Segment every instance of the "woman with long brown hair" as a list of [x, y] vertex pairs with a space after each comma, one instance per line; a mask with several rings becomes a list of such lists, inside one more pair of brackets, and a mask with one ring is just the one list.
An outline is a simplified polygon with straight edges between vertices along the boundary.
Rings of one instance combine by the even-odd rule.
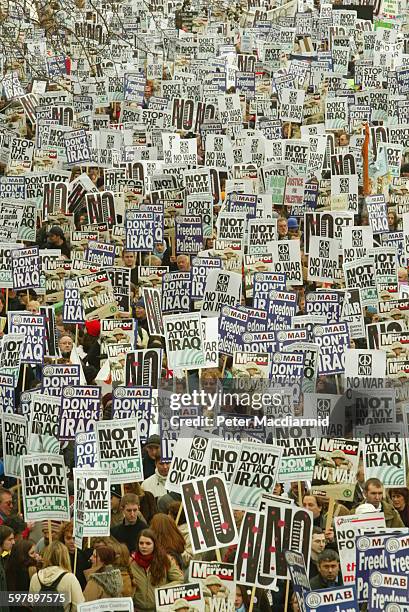
[[138, 535], [137, 549], [132, 555], [133, 562], [131, 568], [136, 580], [136, 589], [134, 597], [134, 604], [135, 610], [146, 612], [155, 612], [156, 608], [155, 603], [155, 588], [166, 585], [171, 585], [182, 584], [184, 578], [183, 573], [177, 566], [175, 562], [171, 557], [167, 555], [160, 543], [158, 537], [154, 531], [150, 529], [145, 529]]
[[185, 541], [173, 518], [171, 516], [159, 513], [155, 515], [152, 519], [150, 527], [156, 534], [162, 546], [167, 554], [173, 558], [181, 570], [184, 570], [186, 562], [183, 556], [185, 552]]
[[135, 593], [136, 583], [134, 576], [131, 570], [131, 559], [128, 548], [125, 544], [117, 542], [113, 537], [110, 545], [115, 552], [115, 559], [113, 563], [114, 567], [120, 570], [123, 583], [123, 588], [121, 592], [121, 597], [133, 597], [134, 593]]
[[35, 550], [35, 543], [33, 540], [19, 539], [14, 545], [12, 549], [7, 563], [6, 572], [7, 586], [9, 591], [28, 591], [31, 578], [41, 566], [41, 562], [39, 556]]

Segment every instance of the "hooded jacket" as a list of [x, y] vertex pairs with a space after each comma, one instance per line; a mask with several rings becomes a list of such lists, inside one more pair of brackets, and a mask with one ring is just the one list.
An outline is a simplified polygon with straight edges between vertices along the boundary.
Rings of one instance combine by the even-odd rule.
[[[71, 612], [75, 612], [77, 604], [82, 603], [85, 601], [79, 581], [73, 573], [68, 572], [60, 581], [56, 589], [58, 593], [69, 593], [72, 604]], [[41, 587], [39, 580], [40, 579], [43, 584], [48, 585], [52, 584], [57, 578], [57, 577], [67, 571], [58, 566], [51, 566], [40, 570], [31, 577], [29, 593], [40, 593]], [[70, 610], [70, 602], [65, 607], [66, 612]]]
[[123, 580], [121, 574], [121, 570], [110, 565], [105, 567], [104, 572], [96, 572], [90, 575], [89, 579], [84, 591], [84, 595], [85, 601], [93, 601], [105, 598], [115, 598], [120, 597], [123, 589]]

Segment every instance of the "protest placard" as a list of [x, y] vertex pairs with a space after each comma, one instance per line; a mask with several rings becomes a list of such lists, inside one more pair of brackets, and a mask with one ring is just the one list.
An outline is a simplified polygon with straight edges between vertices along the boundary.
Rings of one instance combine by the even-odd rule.
[[176, 216], [175, 219], [176, 253], [181, 254], [198, 254], [203, 248], [203, 225], [201, 216], [191, 216], [186, 215], [182, 216]]
[[134, 606], [133, 601], [131, 597], [119, 597], [121, 598], [107, 599], [100, 599], [96, 601], [78, 604], [78, 612], [133, 612]]
[[356, 440], [336, 439], [321, 437], [317, 443], [317, 451], [311, 484], [313, 490], [325, 492], [328, 496], [338, 500], [350, 500], [354, 493], [359, 458], [360, 442]]
[[223, 306], [221, 310], [219, 325], [219, 350], [222, 354], [229, 355], [233, 355], [235, 351], [242, 349], [242, 338], [247, 328], [248, 314], [242, 306], [235, 307]]
[[376, 425], [376, 433], [365, 433], [364, 438], [364, 471], [366, 479], [375, 477], [380, 478], [385, 487], [397, 487], [404, 486], [405, 482], [405, 456], [403, 432], [398, 425], [389, 424], [387, 425]]
[[274, 588], [276, 583], [276, 578], [261, 576], [259, 569], [262, 550], [262, 546], [265, 524], [265, 513], [251, 510], [247, 510], [242, 521], [236, 555], [236, 573], [237, 579], [242, 584], [264, 588]]
[[11, 257], [11, 253], [20, 246], [16, 243], [9, 244], [1, 243], [0, 246], [0, 286], [3, 288], [12, 288], [13, 286], [12, 268]]
[[33, 247], [28, 249], [16, 249], [11, 251], [12, 277], [13, 289], [17, 290], [34, 289], [40, 289], [40, 260], [38, 247]]
[[335, 609], [339, 612], [356, 612], [358, 608], [357, 609], [356, 591], [354, 587], [345, 586], [345, 587], [330, 588], [317, 591], [312, 591], [304, 595], [304, 600], [306, 608], [306, 612], [329, 612]]
[[131, 387], [116, 386], [113, 390], [112, 419], [122, 419], [137, 418], [140, 438], [142, 444], [144, 444], [149, 436], [151, 421], [152, 395], [152, 390], [149, 386]]
[[[106, 536], [110, 534], [110, 509], [111, 511], [110, 498], [111, 494], [110, 487], [110, 478], [109, 471], [95, 468], [91, 469], [79, 469], [78, 467], [73, 469], [74, 481], [74, 497], [76, 498], [79, 485], [83, 482], [85, 489], [83, 516], [83, 537]], [[74, 523], [76, 518], [74, 505]]]
[[281, 273], [285, 274], [287, 284], [296, 286], [303, 284], [303, 277], [300, 253], [300, 244], [298, 240], [282, 240], [270, 242], [270, 246], [272, 254], [274, 271], [277, 273]]
[[85, 259], [94, 266], [109, 267], [114, 264], [115, 252], [115, 246], [112, 244], [102, 242], [92, 241], [88, 241], [88, 247], [86, 253]]
[[75, 486], [76, 491], [74, 507], [73, 530], [73, 536], [75, 547], [81, 549], [83, 544], [84, 518], [84, 510], [86, 494], [85, 484], [82, 478], [77, 484], [76, 488]]
[[369, 217], [370, 224], [372, 228], [374, 234], [388, 232], [389, 230], [385, 198], [383, 195], [376, 195], [374, 196], [368, 196], [365, 201]]
[[195, 553], [200, 553], [223, 546], [228, 546], [237, 543], [237, 530], [224, 476], [216, 475], [182, 483], [181, 487], [182, 501], [188, 526], [193, 549]]
[[232, 563], [197, 561], [192, 560], [189, 566], [189, 580], [193, 582], [198, 580], [202, 586], [206, 607], [211, 612], [215, 612], [219, 609], [229, 612], [233, 610], [236, 594], [235, 565]]
[[3, 341], [1, 345], [0, 362], [0, 372], [2, 375], [6, 374], [13, 376], [13, 378], [16, 386], [19, 377], [21, 358], [21, 354], [24, 346], [25, 336], [20, 334], [7, 334], [3, 336]]
[[84, 129], [80, 129], [73, 131], [67, 131], [64, 135], [64, 144], [68, 165], [74, 165], [83, 164], [92, 161], [87, 135]]
[[190, 304], [191, 282], [191, 277], [190, 272], [175, 272], [165, 274], [162, 278], [162, 313], [167, 314], [181, 312], [188, 312]]
[[285, 557], [293, 588], [300, 610], [302, 610], [304, 605], [304, 594], [310, 590], [310, 584], [305, 565], [304, 557], [300, 552], [292, 551], [285, 551]]
[[25, 338], [21, 354], [21, 364], [43, 364], [45, 348], [45, 323], [44, 316], [20, 313], [17, 314], [9, 312], [8, 317], [9, 329], [12, 334], [23, 334]]
[[314, 326], [313, 329], [314, 341], [320, 348], [318, 371], [319, 374], [336, 374], [344, 372], [345, 366], [345, 349], [349, 348], [350, 344], [350, 339], [348, 325], [347, 323], [334, 324]]
[[356, 545], [357, 535], [375, 533], [381, 531], [385, 528], [385, 517], [383, 512], [372, 512], [365, 515], [354, 514], [347, 516], [335, 516], [334, 523], [340, 559], [341, 571], [344, 584], [355, 584], [356, 580], [356, 566], [355, 562], [356, 556]]
[[60, 447], [58, 440], [60, 409], [60, 398], [35, 392], [30, 395], [30, 410], [28, 434], [28, 445], [30, 453], [52, 452], [58, 454]]
[[164, 331], [168, 360], [168, 367], [172, 369], [194, 369], [204, 367], [205, 363], [201, 318], [199, 313], [191, 313], [188, 315], [167, 315], [163, 317]]
[[81, 302], [83, 309], [85, 321], [104, 318], [116, 315], [118, 311], [118, 307], [115, 298], [112, 285], [108, 275], [106, 271], [102, 271], [77, 277], [77, 281]]
[[282, 454], [282, 449], [274, 446], [248, 443], [245, 442], [241, 444], [240, 453], [233, 477], [230, 491], [231, 501], [234, 508], [239, 509], [257, 508], [261, 495], [263, 491], [271, 491], [274, 487], [278, 475], [279, 465]]
[[27, 421], [25, 416], [3, 413], [2, 420], [2, 439], [4, 470], [5, 476], [16, 478], [21, 478], [21, 472], [20, 457], [27, 454], [27, 442], [28, 438]]
[[61, 397], [63, 387], [70, 386], [75, 387], [80, 384], [80, 366], [76, 364], [63, 364], [65, 365], [50, 364], [43, 367], [43, 382], [42, 393], [57, 397]]
[[109, 470], [112, 484], [118, 484], [137, 481], [143, 479], [141, 450], [139, 436], [137, 419], [133, 418], [120, 421], [116, 420], [100, 421], [95, 424], [97, 450], [98, 463], [101, 468]]
[[[316, 453], [316, 447], [315, 438], [310, 436], [308, 437], [304, 434], [311, 434], [310, 428], [304, 428], [299, 427], [295, 428], [290, 428], [290, 431], [286, 438], [280, 436], [280, 428], [275, 428], [275, 437], [274, 441], [275, 445], [282, 448], [282, 455], [279, 468], [278, 482], [289, 482], [307, 480], [311, 480], [313, 471]], [[285, 435], [286, 431], [283, 426], [282, 430]], [[297, 436], [302, 433], [302, 437]]]
[[311, 511], [286, 503], [271, 499], [265, 499], [263, 512], [265, 516], [260, 567], [260, 575], [265, 578], [288, 578], [288, 569], [285, 557], [285, 551], [289, 550], [301, 553], [304, 557], [307, 571], [309, 570], [310, 556], [310, 546], [313, 524], [313, 516]]
[[208, 474], [208, 470], [211, 445], [210, 443], [212, 436], [205, 431], [197, 431], [193, 429], [185, 428], [180, 431], [177, 442], [173, 449], [173, 455], [165, 486], [168, 491], [180, 493], [182, 489], [182, 484], [194, 479], [203, 478]]
[[202, 585], [199, 581], [169, 586], [159, 587], [155, 589], [155, 609], [159, 612], [172, 612], [180, 609], [193, 610], [199, 612], [205, 612], [205, 601], [203, 596]]
[[13, 376], [2, 374], [0, 374], [0, 408], [3, 414], [15, 414], [15, 384]]
[[155, 236], [155, 222], [154, 213], [149, 211], [127, 210], [125, 214], [125, 236], [126, 240], [125, 244], [126, 250], [135, 252], [152, 251], [154, 246]]
[[186, 196], [186, 215], [193, 216], [200, 216], [203, 232], [203, 238], [208, 238], [212, 236], [213, 232], [213, 197], [211, 194], [203, 193], [198, 194], [193, 193]]
[[93, 467], [97, 464], [96, 435], [94, 431], [92, 432], [81, 433], [75, 436], [75, 467], [79, 468], [88, 467]]
[[140, 350], [131, 352], [127, 354], [125, 368], [125, 386], [151, 386], [158, 389], [158, 384], [161, 376], [162, 360], [162, 349], [142, 349]]
[[295, 292], [287, 291], [272, 290], [269, 295], [266, 306], [268, 318], [267, 323], [267, 331], [286, 329], [290, 327], [292, 318], [295, 316], [297, 307], [297, 296]]
[[409, 584], [409, 577], [402, 572], [397, 573], [374, 571], [369, 574], [368, 597], [368, 608], [374, 612], [382, 612], [385, 608], [385, 604], [392, 602], [395, 604], [406, 604], [408, 600]]
[[85, 432], [94, 429], [95, 423], [102, 417], [101, 394], [101, 390], [99, 387], [85, 386], [65, 386], [62, 391], [62, 395], [60, 419], [59, 439], [65, 441], [74, 440], [77, 433]]
[[322, 282], [331, 284], [335, 282], [336, 271], [339, 266], [338, 259], [338, 242], [336, 239], [324, 238], [317, 236], [311, 236], [308, 261], [308, 280]]
[[218, 316], [224, 306], [233, 306], [240, 301], [241, 289], [241, 276], [234, 272], [224, 271], [213, 269], [208, 272], [203, 301], [201, 309], [202, 316]]
[[68, 489], [66, 470], [63, 456], [47, 454], [37, 454], [21, 456], [21, 471], [23, 498], [24, 515], [27, 521], [35, 521], [47, 519], [65, 521], [70, 520]]

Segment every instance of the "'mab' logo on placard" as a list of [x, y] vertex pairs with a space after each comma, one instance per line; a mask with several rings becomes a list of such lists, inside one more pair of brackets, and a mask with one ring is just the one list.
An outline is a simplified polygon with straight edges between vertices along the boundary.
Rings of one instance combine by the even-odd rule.
[[358, 376], [370, 376], [372, 373], [372, 355], [364, 354], [358, 356]]
[[191, 447], [189, 453], [188, 458], [197, 461], [203, 461], [204, 459], [208, 443], [208, 439], [198, 436], [194, 436]]

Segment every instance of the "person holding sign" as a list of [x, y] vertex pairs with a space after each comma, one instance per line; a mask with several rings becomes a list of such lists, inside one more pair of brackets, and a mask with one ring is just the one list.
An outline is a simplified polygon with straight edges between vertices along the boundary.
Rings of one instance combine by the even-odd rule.
[[177, 566], [174, 560], [166, 554], [159, 541], [155, 533], [149, 529], [145, 529], [140, 534], [138, 540], [137, 549], [132, 555], [133, 563], [131, 568], [135, 576], [137, 585], [134, 597], [134, 604], [135, 610], [146, 612], [155, 612], [155, 588], [162, 586], [172, 586], [183, 583], [184, 578], [183, 573]]

